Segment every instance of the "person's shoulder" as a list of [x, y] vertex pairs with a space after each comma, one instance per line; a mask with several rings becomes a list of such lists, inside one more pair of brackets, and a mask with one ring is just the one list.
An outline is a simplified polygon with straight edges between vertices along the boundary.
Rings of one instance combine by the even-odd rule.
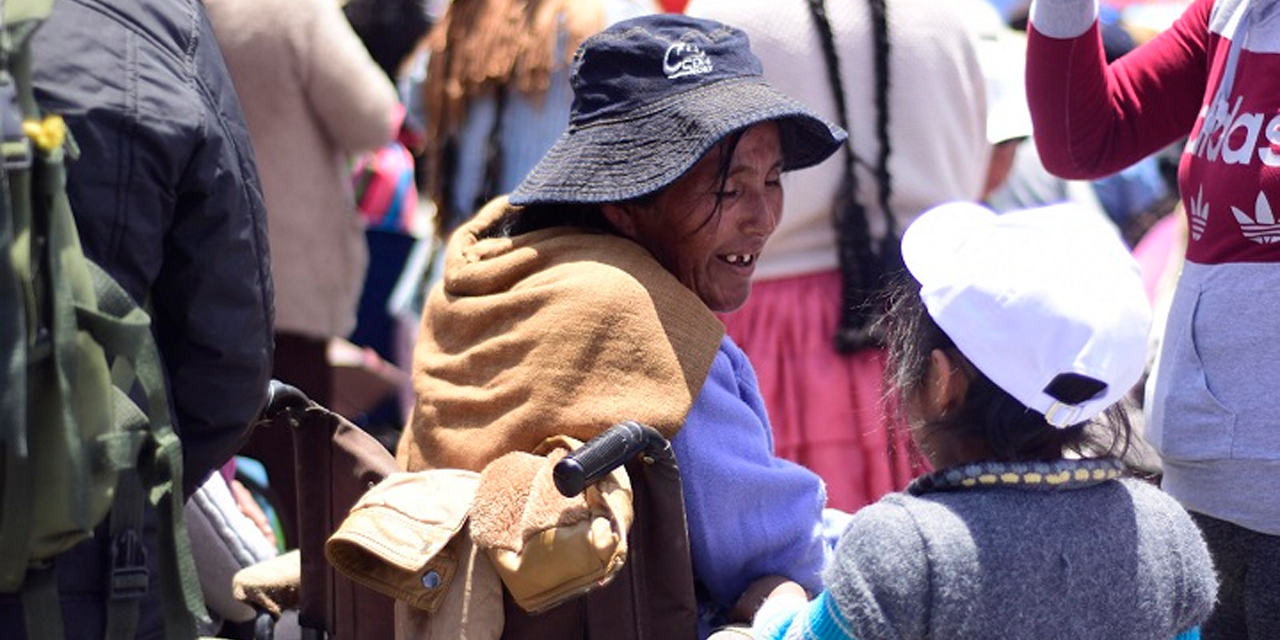
[[[571, 306], [576, 317], [591, 320], [599, 329], [634, 335], [641, 341], [661, 338], [648, 346], [674, 351], [677, 359], [692, 366], [686, 374], [697, 370], [698, 386], [719, 349], [725, 328], [702, 300], [655, 259], [651, 253], [631, 240], [607, 233], [584, 231], [561, 233], [537, 246], [548, 251], [546, 267], [522, 284], [526, 287], [554, 286], [564, 292], [561, 301], [577, 301]], [[641, 344], [633, 346], [639, 352]]]
[[992, 31], [995, 26], [1007, 26], [997, 10], [985, 0], [949, 0], [940, 4], [929, 0], [911, 0], [894, 6], [894, 25], [897, 35], [896, 40], [919, 44], [920, 37], [974, 39]]
[[[543, 253], [548, 271], [574, 279], [566, 283], [602, 287], [597, 293], [603, 300], [616, 296], [627, 297], [654, 277], [654, 266], [660, 267], [648, 252], [634, 242], [600, 231], [565, 227], [530, 233], [528, 245]], [[523, 238], [516, 243], [523, 243]]]
[[1151, 483], [1140, 479], [1122, 479], [1121, 483], [1133, 504], [1134, 517], [1140, 528], [1149, 536], [1155, 536], [1158, 540], [1157, 545], [1196, 563], [1207, 564], [1207, 550], [1198, 526], [1191, 517], [1188, 511], [1170, 495]]
[[125, 120], [138, 122], [134, 129], [144, 135], [154, 132], [168, 136], [159, 146], [167, 146], [174, 137], [198, 138], [202, 115], [195, 93], [201, 85], [217, 84], [217, 69], [205, 61], [221, 60], [216, 41], [204, 29], [204, 16], [200, 0], [59, 0], [33, 39], [36, 83], [48, 108], [67, 115], [83, 114], [94, 122], [115, 123]]
[[643, 247], [627, 239], [609, 233], [582, 229], [563, 228], [530, 234], [529, 247], [544, 254], [539, 258], [545, 261], [542, 273], [531, 278], [532, 283], [551, 281], [564, 288], [582, 291], [598, 307], [612, 310], [619, 305], [632, 306], [650, 301], [654, 303], [674, 297], [687, 298], [693, 295]]
[[1186, 510], [1174, 498], [1157, 486], [1148, 481], [1136, 478], [1124, 478], [1119, 481], [1131, 500], [1136, 514], [1140, 519], [1149, 518], [1171, 523], [1185, 524], [1185, 528], [1196, 528]]
[[890, 548], [914, 547], [919, 545], [925, 534], [923, 527], [940, 524], [950, 510], [936, 501], [924, 499], [902, 492], [887, 494], [876, 502], [862, 507], [852, 515], [840, 543], [842, 547], [847, 544], [862, 547], [880, 547], [880, 551], [886, 551]]
[[178, 58], [183, 58], [194, 48], [202, 45], [198, 37], [198, 25], [203, 9], [199, 0], [59, 0], [59, 4], [68, 5], [70, 11], [75, 11], [74, 6], [86, 10], [81, 15], [90, 16], [85, 23], [112, 22], [120, 28], [138, 35], [136, 42], [139, 47], [161, 51]]
[[1144, 565], [1150, 574], [1162, 577], [1162, 582], [1168, 589], [1176, 584], [1178, 590], [1174, 594], [1177, 604], [1177, 627], [1182, 628], [1202, 622], [1210, 614], [1217, 589], [1217, 577], [1209, 549], [1198, 526], [1187, 511], [1171, 496], [1155, 485], [1139, 479], [1125, 479], [1121, 482], [1134, 504], [1135, 520], [1142, 534], [1138, 549], [1145, 552]]
[[933, 588], [933, 575], [929, 567], [938, 548], [931, 546], [922, 527], [928, 524], [937, 506], [929, 501], [896, 492], [854, 512], [837, 546], [836, 552], [824, 573], [824, 580], [842, 616], [855, 631], [875, 636], [920, 637], [923, 632], [925, 605]]
[[1160, 509], [1181, 509], [1180, 505], [1169, 495], [1152, 482], [1138, 478], [1121, 478], [1118, 482], [1132, 497], [1136, 504], [1147, 508]]

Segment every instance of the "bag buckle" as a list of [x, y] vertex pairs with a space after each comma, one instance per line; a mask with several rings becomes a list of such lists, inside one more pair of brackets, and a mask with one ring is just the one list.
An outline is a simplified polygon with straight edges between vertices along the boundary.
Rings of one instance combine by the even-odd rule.
[[21, 170], [30, 168], [32, 161], [32, 144], [24, 130], [22, 112], [19, 104], [17, 88], [12, 77], [7, 73], [0, 73], [0, 133], [3, 137], [2, 144], [5, 170]]
[[129, 529], [115, 536], [111, 544], [111, 565], [108, 589], [110, 600], [139, 599], [146, 594], [148, 587], [147, 551], [141, 538], [136, 531]]

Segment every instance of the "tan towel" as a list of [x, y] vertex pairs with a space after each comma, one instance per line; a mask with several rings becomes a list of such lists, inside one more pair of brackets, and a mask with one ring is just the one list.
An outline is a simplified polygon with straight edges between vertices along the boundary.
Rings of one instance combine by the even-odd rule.
[[519, 452], [506, 454], [484, 468], [471, 513], [471, 534], [477, 546], [485, 550], [514, 601], [526, 611], [537, 612], [609, 583], [622, 567], [627, 557], [627, 532], [633, 519], [631, 484], [623, 468], [618, 468], [577, 497], [566, 498], [555, 489], [552, 473], [555, 463], [582, 444], [570, 438], [553, 438], [540, 448], [542, 455]]
[[508, 451], [531, 451], [548, 436], [567, 435], [585, 441], [621, 420], [632, 419], [651, 425], [670, 438], [678, 431], [703, 383], [723, 335], [723, 326], [700, 300], [636, 243], [611, 234], [561, 227], [532, 232], [513, 238], [481, 238], [482, 230], [510, 210], [504, 199], [495, 200], [455, 233], [447, 250], [445, 276], [428, 298], [415, 351], [412, 376], [417, 403], [396, 457], [404, 469], [461, 468], [477, 471]]
[[232, 580], [232, 589], [235, 599], [265, 611], [278, 618], [283, 611], [297, 607], [299, 602], [301, 574], [300, 554], [296, 549], [237, 571]]

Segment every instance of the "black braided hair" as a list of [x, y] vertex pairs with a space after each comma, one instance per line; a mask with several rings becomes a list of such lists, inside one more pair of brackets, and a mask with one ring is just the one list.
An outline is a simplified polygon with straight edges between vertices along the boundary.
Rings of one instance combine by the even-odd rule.
[[[851, 353], [865, 348], [881, 346], [883, 342], [875, 320], [882, 305], [879, 299], [889, 273], [897, 271], [901, 261], [896, 222], [889, 207], [891, 192], [891, 177], [888, 170], [888, 160], [891, 149], [888, 136], [889, 52], [886, 0], [868, 0], [873, 28], [875, 87], [876, 129], [879, 151], [874, 169], [877, 186], [877, 200], [885, 216], [886, 234], [878, 251], [873, 247], [865, 207], [858, 199], [859, 188], [855, 165], [861, 163], [849, 141], [844, 148], [844, 176], [837, 194], [833, 221], [837, 234], [837, 250], [842, 280], [841, 313], [834, 341], [834, 348], [841, 353]], [[851, 132], [848, 109], [833, 32], [826, 12], [824, 0], [808, 0], [810, 11], [819, 34], [840, 124], [847, 131]]]
[[[885, 222], [885, 233], [881, 243], [881, 263], [884, 269], [883, 277], [887, 279], [897, 278], [905, 268], [901, 260], [899, 228], [890, 206], [892, 194], [892, 179], [889, 169], [889, 159], [891, 152], [891, 143], [889, 132], [890, 49], [886, 0], [871, 0], [870, 4], [873, 20], [873, 41], [875, 48], [875, 67], [876, 87], [875, 102], [877, 111], [876, 130], [879, 147], [876, 169], [878, 187], [878, 199]], [[880, 289], [884, 289], [890, 284], [887, 280], [880, 283]]]

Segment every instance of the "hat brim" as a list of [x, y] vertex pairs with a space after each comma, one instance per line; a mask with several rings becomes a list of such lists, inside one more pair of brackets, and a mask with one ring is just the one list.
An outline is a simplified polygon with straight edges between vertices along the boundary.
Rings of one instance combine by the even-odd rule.
[[703, 86], [673, 96], [627, 115], [572, 127], [563, 134], [510, 196], [510, 203], [520, 206], [551, 203], [602, 203], [626, 201], [652, 194], [678, 180], [718, 142], [733, 132], [771, 119], [781, 124], [784, 170], [800, 169], [817, 164], [835, 152], [847, 137], [845, 132], [766, 84], [761, 77], [727, 79]]

